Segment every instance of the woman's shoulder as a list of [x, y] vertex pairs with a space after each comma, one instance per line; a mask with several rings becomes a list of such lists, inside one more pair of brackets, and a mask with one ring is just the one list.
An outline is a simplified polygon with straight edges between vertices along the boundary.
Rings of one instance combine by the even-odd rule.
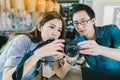
[[31, 40], [29, 37], [29, 36], [22, 34], [18, 35], [11, 41], [12, 44], [23, 45], [25, 46], [26, 44], [26, 46], [31, 44], [32, 41]]
[[31, 42], [31, 40], [29, 36], [22, 34], [20, 35], [18, 35], [12, 40], [20, 42], [22, 41], [23, 42]]
[[24, 34], [19, 34], [21, 35], [17, 35], [13, 40], [12, 43], [26, 47], [29, 47], [31, 50], [35, 48], [38, 44], [38, 43], [33, 42], [29, 36]]
[[24, 34], [20, 34], [22, 35], [17, 35], [16, 38], [19, 39], [28, 39], [29, 40], [30, 39], [29, 36], [28, 36]]

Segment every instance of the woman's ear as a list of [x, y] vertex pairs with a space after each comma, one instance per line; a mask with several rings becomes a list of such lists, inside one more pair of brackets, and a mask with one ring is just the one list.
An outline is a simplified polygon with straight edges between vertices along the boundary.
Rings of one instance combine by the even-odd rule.
[[37, 27], [38, 31], [42, 32], [41, 31], [41, 25], [39, 24], [37, 24]]

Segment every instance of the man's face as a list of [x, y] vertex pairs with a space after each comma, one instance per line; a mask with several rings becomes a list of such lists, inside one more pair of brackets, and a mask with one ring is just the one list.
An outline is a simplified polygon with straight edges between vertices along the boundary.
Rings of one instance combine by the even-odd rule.
[[87, 11], [81, 10], [83, 11], [79, 11], [73, 14], [73, 23], [75, 28], [77, 32], [85, 36], [87, 36], [91, 34], [93, 32], [94, 32], [93, 24], [95, 23], [95, 19], [93, 18], [94, 19], [90, 19], [90, 18], [86, 12]]

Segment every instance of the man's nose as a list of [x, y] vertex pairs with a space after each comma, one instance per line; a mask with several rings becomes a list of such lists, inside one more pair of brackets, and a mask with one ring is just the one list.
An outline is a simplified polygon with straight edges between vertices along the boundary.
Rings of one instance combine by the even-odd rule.
[[80, 25], [80, 23], [77, 27], [76, 25], [77, 29], [83, 29], [84, 27], [84, 25]]

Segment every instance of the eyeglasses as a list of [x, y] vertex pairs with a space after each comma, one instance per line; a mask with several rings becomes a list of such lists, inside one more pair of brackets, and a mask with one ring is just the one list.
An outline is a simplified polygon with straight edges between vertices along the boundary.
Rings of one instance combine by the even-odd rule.
[[85, 25], [91, 20], [89, 18], [88, 20], [84, 20], [80, 22], [74, 22], [73, 24], [74, 26]]

